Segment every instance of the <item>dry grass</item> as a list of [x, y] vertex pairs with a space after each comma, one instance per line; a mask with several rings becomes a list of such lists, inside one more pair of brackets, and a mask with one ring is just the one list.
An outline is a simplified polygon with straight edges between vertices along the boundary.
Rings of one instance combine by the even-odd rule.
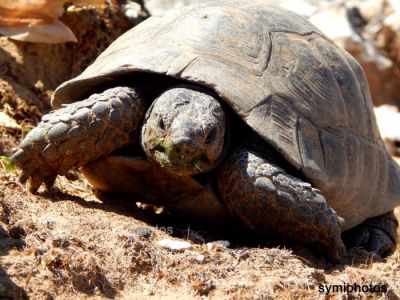
[[[193, 248], [184, 252], [173, 252], [161, 248], [155, 243], [160, 239], [171, 238], [163, 229], [165, 218], [137, 209], [133, 203], [117, 200], [101, 202], [91, 193], [85, 181], [78, 174], [74, 181], [61, 177], [51, 192], [41, 191], [37, 196], [29, 194], [16, 180], [16, 174], [1, 170], [0, 212], [2, 237], [0, 241], [2, 274], [6, 277], [0, 282], [0, 292], [6, 281], [6, 291], [12, 295], [22, 289], [32, 298], [85, 298], [90, 297], [131, 299], [140, 297], [171, 298], [177, 296], [196, 299], [201, 297], [237, 299], [289, 299], [322, 297], [318, 291], [320, 284], [361, 284], [387, 285], [389, 291], [385, 294], [359, 293], [361, 297], [397, 299], [400, 294], [400, 250], [385, 260], [362, 250], [351, 250], [340, 265], [332, 266], [322, 258], [317, 258], [305, 249], [262, 248], [236, 244], [231, 248], [226, 249], [208, 250], [204, 242], [194, 243]], [[174, 238], [187, 239], [188, 230], [180, 224], [171, 226]], [[191, 231], [191, 236], [208, 241], [212, 239], [212, 233], [198, 230]], [[341, 293], [332, 293], [329, 297], [340, 298]]]

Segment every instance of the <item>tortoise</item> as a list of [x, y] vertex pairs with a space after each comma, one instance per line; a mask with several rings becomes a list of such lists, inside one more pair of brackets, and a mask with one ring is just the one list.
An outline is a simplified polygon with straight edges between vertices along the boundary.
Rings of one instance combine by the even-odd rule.
[[13, 161], [22, 168], [21, 183], [30, 180], [30, 191], [35, 193], [42, 183], [51, 188], [57, 175], [64, 175], [73, 167], [82, 167], [84, 174], [96, 190], [111, 193], [118, 193], [140, 202], [161, 205], [188, 217], [228, 227], [239, 225], [264, 238], [274, 237], [308, 245], [335, 261], [345, 253], [344, 236], [349, 242], [348, 247], [359, 246], [386, 256], [395, 248], [397, 223], [393, 213], [394, 207], [400, 204], [400, 169], [385, 149], [375, 120], [367, 82], [361, 67], [348, 53], [337, 46], [304, 18], [292, 12], [257, 1], [236, 1], [215, 1], [195, 6], [183, 7], [161, 17], [151, 17], [118, 38], [80, 75], [60, 85], [55, 91], [51, 103], [55, 110], [43, 116], [41, 123], [28, 134], [13, 157]]

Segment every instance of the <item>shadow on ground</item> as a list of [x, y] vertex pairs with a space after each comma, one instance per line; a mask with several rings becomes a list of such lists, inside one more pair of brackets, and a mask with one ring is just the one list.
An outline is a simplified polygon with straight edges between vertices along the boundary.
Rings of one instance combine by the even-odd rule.
[[1, 257], [8, 254], [8, 252], [14, 248], [21, 249], [24, 245], [24, 241], [20, 238], [15, 238], [11, 237], [8, 231], [0, 224], [0, 299], [28, 299], [27, 295], [23, 288], [19, 286], [15, 283], [13, 281], [7, 273], [3, 268], [1, 260]]
[[244, 247], [253, 248], [271, 248], [275, 247], [288, 249], [292, 250], [294, 256], [298, 257], [303, 263], [309, 267], [323, 269], [328, 273], [343, 270], [348, 266], [356, 267], [365, 265], [366, 263], [383, 262], [386, 260], [375, 253], [366, 251], [362, 249], [349, 249], [339, 264], [332, 264], [325, 258], [323, 253], [320, 253], [301, 246], [280, 240], [263, 240], [258, 236], [245, 229], [238, 231], [237, 227], [230, 231], [214, 228], [207, 224], [182, 216], [178, 216], [167, 210], [160, 214], [155, 213], [153, 205], [146, 209], [142, 209], [137, 206], [135, 201], [115, 195], [101, 193], [97, 195], [101, 202], [93, 201], [88, 201], [78, 196], [71, 195], [62, 191], [57, 188], [54, 188], [49, 191], [42, 192], [40, 196], [44, 197], [53, 202], [64, 201], [72, 201], [85, 208], [96, 209], [123, 215], [141, 221], [158, 229], [163, 231], [173, 237], [190, 240], [196, 244], [202, 244], [213, 241], [220, 240], [229, 240], [232, 249], [239, 249]]

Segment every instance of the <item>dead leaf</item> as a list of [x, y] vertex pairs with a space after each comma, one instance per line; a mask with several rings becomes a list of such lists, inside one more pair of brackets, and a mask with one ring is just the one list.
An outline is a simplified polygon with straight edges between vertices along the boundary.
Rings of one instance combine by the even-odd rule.
[[61, 15], [63, 11], [63, 5], [66, 0], [18, 0], [14, 1], [4, 0], [0, 0], [0, 26], [21, 26], [39, 24], [46, 23], [50, 23]]
[[22, 128], [16, 123], [14, 119], [13, 119], [9, 116], [3, 112], [0, 112], [0, 127], [3, 127], [10, 130], [22, 130]]
[[[10, 38], [18, 40], [30, 42], [49, 43], [77, 42], [77, 39], [70, 29], [58, 20], [58, 19], [64, 11], [64, 4], [71, 1], [61, 0], [0, 0], [0, 33]], [[90, 4], [100, 8], [105, 4], [105, 0], [76, 0], [71, 2], [78, 4]]]
[[72, 31], [68, 27], [58, 20], [55, 20], [51, 23], [47, 23], [35, 25], [26, 26], [4, 27], [0, 27], [0, 33], [8, 37], [13, 39], [27, 42], [46, 43], [52, 44], [54, 43], [77, 42], [77, 39]]

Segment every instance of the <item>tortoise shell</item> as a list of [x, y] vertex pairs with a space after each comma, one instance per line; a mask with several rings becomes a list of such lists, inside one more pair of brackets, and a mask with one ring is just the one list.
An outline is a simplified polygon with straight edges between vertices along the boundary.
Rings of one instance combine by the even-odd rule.
[[62, 104], [80, 100], [107, 85], [117, 85], [121, 75], [147, 72], [160, 74], [192, 82], [212, 89], [256, 132], [291, 164], [303, 174], [305, 178], [321, 191], [329, 203], [345, 221], [343, 230], [353, 227], [368, 218], [379, 215], [391, 210], [400, 203], [400, 172], [398, 166], [386, 151], [375, 120], [367, 81], [359, 64], [345, 51], [334, 44], [306, 19], [292, 12], [257, 1], [213, 1], [205, 4], [181, 8], [161, 17], [151, 17], [121, 36], [104, 51], [81, 75], [66, 82], [57, 88], [52, 99], [52, 105], [56, 108]]

